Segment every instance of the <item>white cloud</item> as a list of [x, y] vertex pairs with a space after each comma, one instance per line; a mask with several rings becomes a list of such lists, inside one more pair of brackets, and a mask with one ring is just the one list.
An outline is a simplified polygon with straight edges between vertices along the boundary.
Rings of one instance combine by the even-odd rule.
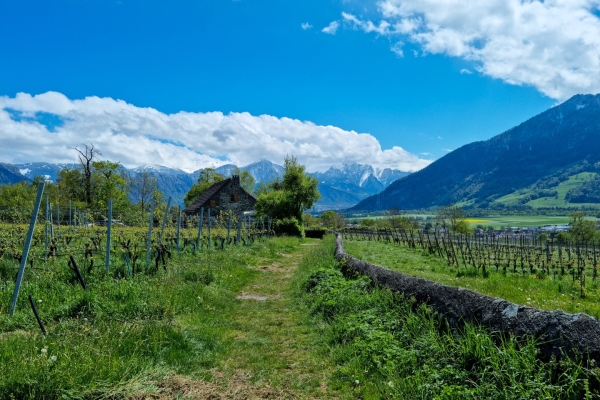
[[469, 75], [473, 73], [471, 70], [463, 68], [463, 69], [460, 70], [460, 74], [469, 74]]
[[301, 24], [301, 28], [304, 30], [308, 30], [314, 27], [309, 23], [307, 22]]
[[377, 25], [370, 21], [364, 21], [349, 13], [342, 12], [342, 15], [344, 22], [348, 23], [356, 29], [362, 30], [367, 33], [375, 32], [380, 35], [388, 35], [394, 32], [390, 29], [391, 25], [387, 21], [383, 20]]
[[[397, 146], [383, 150], [377, 139], [369, 134], [347, 131], [334, 126], [320, 126], [311, 122], [265, 115], [255, 116], [245, 113], [231, 113], [226, 115], [220, 112], [165, 114], [151, 108], [141, 108], [113, 98], [88, 97], [80, 100], [72, 100], [60, 93], [49, 92], [38, 95], [19, 93], [13, 98], [0, 95], [0, 135], [2, 142], [0, 149], [0, 160], [11, 163], [40, 161], [53, 162], [74, 162], [76, 158], [72, 147], [85, 143], [93, 143], [107, 159], [119, 161], [128, 168], [151, 163], [191, 171], [204, 167], [233, 163], [241, 167], [264, 158], [280, 164], [286, 155], [293, 154], [312, 171], [327, 169], [331, 166], [354, 162], [371, 164], [377, 167], [416, 171], [432, 162], [421, 158]], [[63, 125], [51, 130], [35, 118], [40, 112], [53, 114], [62, 119]]]
[[[355, 28], [408, 41], [419, 46], [424, 54], [443, 54], [472, 62], [476, 70], [483, 74], [516, 85], [530, 85], [549, 97], [562, 100], [578, 93], [600, 93], [600, 0], [382, 0], [377, 3], [381, 18], [379, 23], [363, 20], [351, 14], [342, 13], [344, 20]], [[392, 50], [397, 52], [397, 47], [392, 44]]]
[[328, 26], [322, 29], [322, 32], [328, 34], [335, 35], [339, 27], [339, 22], [337, 21], [332, 21]]

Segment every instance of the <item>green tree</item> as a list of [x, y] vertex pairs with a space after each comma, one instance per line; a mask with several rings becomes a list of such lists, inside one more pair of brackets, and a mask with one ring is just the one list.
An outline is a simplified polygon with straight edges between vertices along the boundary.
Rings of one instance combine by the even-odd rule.
[[207, 190], [213, 185], [218, 182], [225, 180], [225, 177], [218, 173], [212, 168], [208, 168], [201, 170], [197, 182], [190, 189], [186, 194], [184, 198], [184, 203], [186, 207], [190, 205]]
[[575, 212], [571, 214], [571, 235], [574, 240], [581, 242], [586, 242], [596, 240], [598, 235], [597, 224], [593, 221], [585, 218], [584, 212]]
[[306, 213], [305, 213], [303, 217], [305, 227], [318, 227], [319, 225], [319, 219], [315, 218], [313, 215]]
[[465, 219], [465, 214], [463, 210], [459, 207], [455, 205], [450, 205], [439, 208], [437, 212], [436, 217], [437, 224], [443, 228], [450, 228], [451, 231], [455, 233], [469, 233], [470, 229], [469, 225]]
[[254, 193], [256, 182], [254, 178], [249, 171], [245, 170], [240, 170], [237, 166], [232, 175], [238, 175], [240, 178], [240, 184], [243, 189], [250, 194]]
[[342, 216], [337, 213], [333, 211], [329, 210], [321, 214], [320, 219], [323, 226], [330, 228], [340, 228], [345, 226], [345, 221]]
[[364, 218], [360, 220], [360, 225], [364, 227], [373, 227], [377, 225], [377, 220], [373, 218]]
[[129, 205], [127, 181], [124, 174], [119, 172], [120, 163], [108, 161], [93, 161], [92, 183], [93, 193], [93, 204], [95, 208], [102, 210], [106, 209], [108, 204], [109, 199], [113, 199], [113, 209], [124, 209]]
[[256, 205], [256, 210], [259, 215], [269, 215], [277, 219], [294, 218], [301, 226], [303, 222], [303, 212], [311, 208], [316, 201], [320, 198], [320, 194], [317, 188], [318, 183], [317, 179], [306, 174], [304, 166], [299, 164], [295, 156], [287, 156], [284, 161], [284, 174], [282, 179], [261, 186], [258, 191], [259, 194]]

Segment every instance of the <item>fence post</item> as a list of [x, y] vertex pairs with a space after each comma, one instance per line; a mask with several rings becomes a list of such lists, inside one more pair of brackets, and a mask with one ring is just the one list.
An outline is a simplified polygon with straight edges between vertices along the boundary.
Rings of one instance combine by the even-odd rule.
[[209, 249], [210, 248], [211, 242], [211, 217], [210, 206], [208, 209], [208, 239], [207, 243]]
[[197, 252], [200, 248], [201, 243], [201, 239], [204, 211], [204, 207], [201, 208], [200, 216], [198, 224], [198, 234], [196, 246], [196, 250]]
[[40, 182], [38, 185], [38, 190], [36, 200], [30, 222], [29, 230], [26, 239], [16, 280], [13, 294], [9, 308], [9, 315], [12, 316], [15, 310], [17, 301], [19, 294], [30, 248], [39, 210], [44, 190], [45, 182]]
[[227, 230], [227, 243], [229, 243], [230, 236], [231, 220], [231, 212], [230, 212], [228, 217]]
[[161, 229], [161, 232], [159, 238], [159, 245], [162, 245], [162, 242], [165, 228], [168, 215], [171, 202], [172, 198], [170, 195], [167, 204], [167, 206], [165, 212]]
[[176, 243], [178, 255], [180, 255], [180, 238], [181, 218], [181, 211], [180, 206], [178, 206], [177, 223], [177, 236]]
[[49, 231], [48, 225], [49, 219], [49, 214], [48, 210], [49, 206], [49, 199], [47, 195], [46, 197], [45, 218], [45, 228], [44, 230], [45, 238], [44, 259], [47, 260], [48, 251], [49, 239], [48, 241]]
[[107, 274], [109, 272], [110, 262], [111, 239], [111, 235], [112, 215], [112, 199], [108, 199], [108, 209], [107, 232], [106, 255], [105, 262], [105, 266]]
[[148, 270], [150, 261], [151, 245], [152, 232], [153, 224], [153, 217], [155, 204], [153, 201], [151, 204], [149, 223], [149, 228], [147, 242], [146, 263], [146, 270]]
[[271, 236], [271, 232], [272, 218], [271, 217], [268, 217], [268, 236], [269, 240]]
[[69, 200], [69, 229], [71, 228], [72, 222], [72, 202], [73, 201]]
[[238, 226], [237, 233], [236, 244], [239, 244], [241, 239], [241, 234], [242, 222], [243, 214], [240, 210], [240, 214], [238, 220]]

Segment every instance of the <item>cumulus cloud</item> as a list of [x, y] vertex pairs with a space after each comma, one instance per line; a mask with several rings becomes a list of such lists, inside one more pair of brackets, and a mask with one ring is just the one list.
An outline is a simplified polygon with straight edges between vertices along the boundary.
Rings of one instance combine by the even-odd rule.
[[[410, 171], [418, 170], [432, 163], [396, 146], [384, 150], [376, 138], [369, 134], [347, 131], [335, 126], [320, 126], [311, 122], [265, 115], [255, 116], [245, 112], [225, 114], [218, 112], [197, 113], [185, 112], [166, 114], [151, 108], [140, 108], [121, 100], [94, 97], [72, 100], [60, 93], [49, 92], [37, 95], [19, 93], [14, 97], [0, 96], [0, 135], [2, 142], [0, 149], [0, 161], [16, 163], [37, 161], [56, 162], [74, 162], [76, 157], [71, 147], [91, 142], [110, 160], [119, 161], [128, 168], [150, 163], [191, 171], [205, 167], [233, 163], [241, 167], [264, 158], [280, 164], [286, 155], [293, 154], [312, 171], [327, 169], [331, 166], [355, 162]], [[49, 126], [42, 117], [50, 115], [63, 123]]]
[[337, 21], [332, 21], [328, 26], [322, 29], [322, 32], [328, 34], [335, 35], [339, 27], [339, 22]]
[[[577, 93], [600, 93], [600, 0], [382, 0], [377, 3], [382, 20], [377, 23], [346, 13], [342, 14], [344, 21], [354, 28], [410, 42], [418, 46], [423, 54], [442, 54], [463, 59], [473, 63], [474, 69], [483, 74], [516, 85], [530, 85], [551, 98], [563, 100]], [[396, 45], [392, 45], [392, 51], [398, 53]]]
[[301, 26], [302, 29], [305, 30], [311, 29], [313, 27], [310, 23], [306, 22], [307, 23], [302, 23]]
[[463, 68], [463, 69], [460, 70], [460, 73], [463, 74], [469, 74], [469, 75], [473, 73], [471, 70]]

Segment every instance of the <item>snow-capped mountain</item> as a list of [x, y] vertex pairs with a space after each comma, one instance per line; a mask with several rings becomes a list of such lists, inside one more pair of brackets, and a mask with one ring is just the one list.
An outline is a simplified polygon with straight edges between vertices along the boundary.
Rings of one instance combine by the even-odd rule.
[[18, 164], [14, 165], [19, 171], [22, 175], [29, 179], [33, 179], [34, 177], [39, 176], [43, 177], [47, 180], [54, 182], [56, 182], [59, 170], [64, 168], [68, 168], [70, 169], [78, 167], [79, 164], [58, 164], [38, 162], [34, 162], [32, 163]]
[[284, 170], [282, 166], [275, 164], [267, 160], [261, 160], [241, 168], [241, 170], [245, 170], [249, 172], [253, 176], [257, 183], [263, 182], [267, 182], [283, 176]]
[[[318, 172], [311, 174], [318, 179], [322, 199], [314, 206], [316, 211], [347, 208], [374, 194], [381, 192], [394, 181], [409, 174], [401, 171], [388, 169], [381, 170], [365, 164], [347, 164], [340, 167], [332, 167], [324, 172]], [[148, 173], [157, 178], [159, 188], [165, 193], [165, 197], [173, 196], [173, 204], [182, 204], [185, 195], [197, 180], [201, 170], [188, 173], [181, 170], [158, 165], [144, 165], [131, 169], [122, 168], [124, 172], [130, 176], [144, 172]], [[36, 176], [42, 176], [48, 180], [55, 182], [60, 168], [79, 168], [77, 164], [28, 163], [15, 165], [5, 164], [0, 164], [0, 184], [14, 183], [23, 180], [31, 180]], [[239, 169], [248, 171], [255, 178], [256, 183], [272, 181], [283, 176], [284, 168], [267, 160], [261, 160]], [[232, 175], [238, 167], [232, 164], [226, 164], [215, 169], [217, 173], [227, 177]]]

